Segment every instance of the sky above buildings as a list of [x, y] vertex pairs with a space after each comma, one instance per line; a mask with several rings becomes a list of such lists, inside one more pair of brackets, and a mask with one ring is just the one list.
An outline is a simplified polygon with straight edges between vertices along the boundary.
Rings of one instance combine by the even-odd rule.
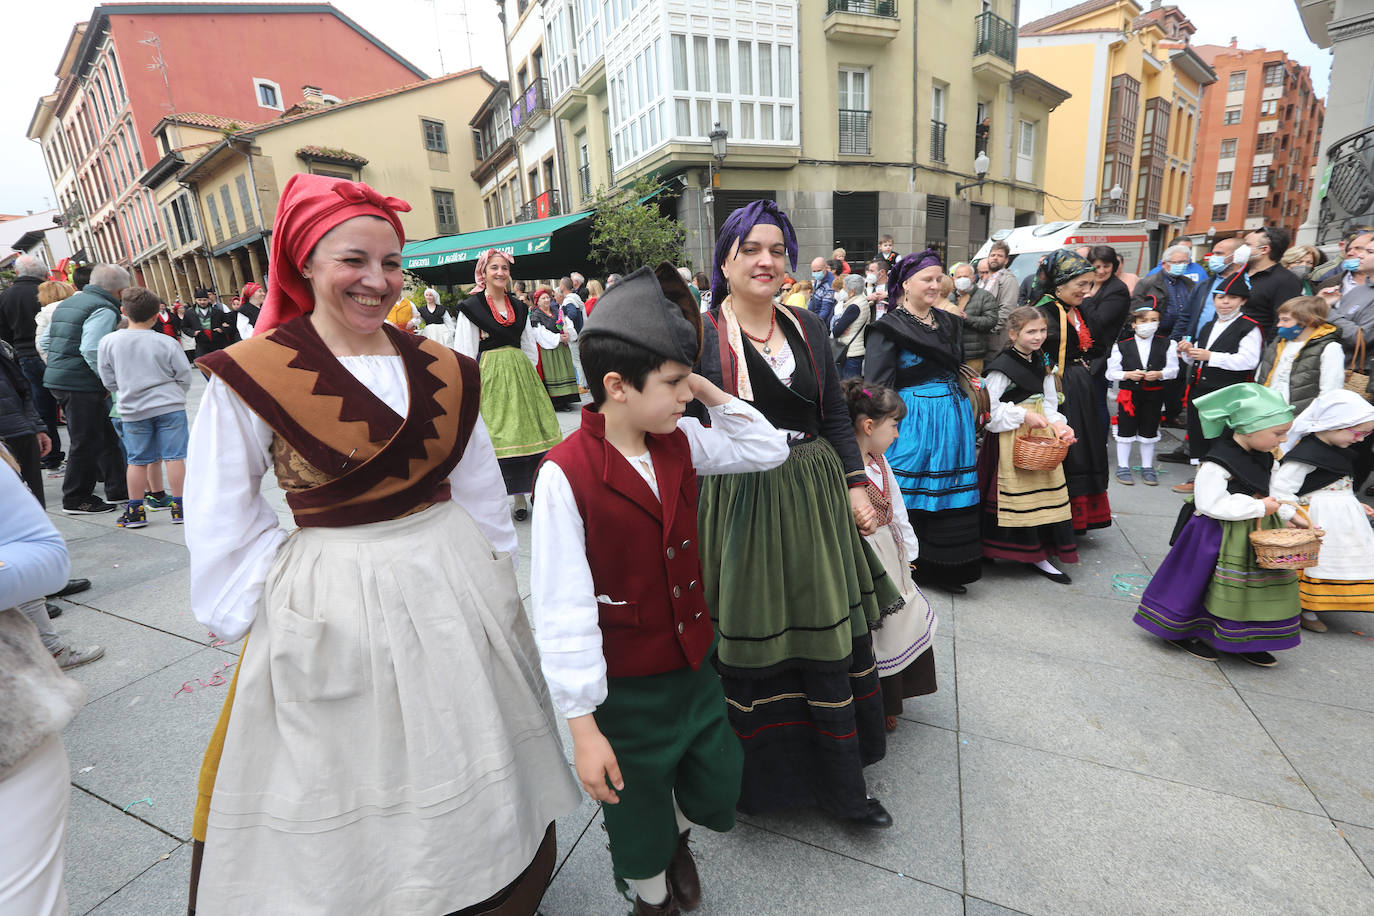
[[[54, 194], [37, 144], [24, 137], [37, 100], [54, 89], [58, 58], [74, 24], [88, 19], [95, 4], [88, 0], [45, 0], [40, 3], [9, 4], [3, 16], [9, 40], [0, 61], [0, 84], [7, 88], [0, 116], [0, 213], [21, 213], [51, 208]], [[504, 78], [506, 67], [503, 39], [494, 0], [333, 0], [336, 7], [432, 77], [479, 64], [499, 78]], [[1255, 0], [1245, 5], [1199, 0], [1178, 4], [1200, 30], [1194, 38], [1199, 43], [1226, 44], [1234, 34], [1242, 47], [1280, 48], [1310, 67], [1318, 94], [1326, 95], [1330, 55], [1308, 42], [1292, 0]], [[1022, 23], [1074, 5], [1073, 0], [1021, 0]], [[232, 54], [235, 49], [206, 36], [206, 54]], [[126, 59], [123, 66], [139, 66], [139, 62]]]

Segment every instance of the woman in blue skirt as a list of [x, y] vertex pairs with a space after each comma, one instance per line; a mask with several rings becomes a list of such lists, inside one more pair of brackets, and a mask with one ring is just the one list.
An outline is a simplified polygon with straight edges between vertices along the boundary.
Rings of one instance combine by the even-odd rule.
[[960, 318], [938, 307], [943, 267], [938, 254], [930, 249], [901, 258], [888, 283], [888, 312], [867, 332], [865, 376], [869, 382], [896, 390], [908, 409], [897, 438], [885, 456], [900, 487], [921, 550], [915, 565], [916, 579], [957, 595], [966, 592], [965, 585], [981, 577], [980, 499], [976, 471], [976, 429], [972, 406], [957, 382], [963, 349], [963, 328]]
[[798, 246], [790, 220], [770, 201], [755, 201], [733, 212], [722, 225], [716, 247], [711, 309], [703, 315], [703, 346], [697, 372], [758, 409], [774, 426], [788, 433], [790, 457], [771, 471], [707, 476], [700, 479], [699, 523], [704, 595], [719, 632], [717, 660], [732, 725], [746, 754], [738, 810], [748, 814], [810, 805], [865, 827], [890, 827], [892, 816], [867, 791], [863, 768], [885, 755], [884, 714], [871, 632], [884, 615], [902, 608], [901, 594], [861, 535], [876, 531], [877, 517], [866, 492], [866, 475], [823, 323], [804, 307], [776, 307], [772, 299], [783, 282], [787, 259], [795, 267]]

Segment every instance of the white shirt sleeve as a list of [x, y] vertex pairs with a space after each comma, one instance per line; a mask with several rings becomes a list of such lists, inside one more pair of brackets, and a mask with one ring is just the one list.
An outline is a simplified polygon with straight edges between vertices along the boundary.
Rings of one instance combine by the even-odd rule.
[[693, 465], [700, 475], [717, 475], [769, 470], [782, 464], [790, 453], [786, 433], [774, 428], [765, 417], [750, 405], [736, 397], [725, 404], [708, 409], [713, 426], [707, 428], [694, 418], [685, 417], [678, 421], [678, 428], [684, 432], [689, 440]]
[[1122, 359], [1120, 349], [1120, 342], [1113, 344], [1105, 373], [1105, 376], [1108, 381], [1121, 381], [1123, 377]]
[[1015, 404], [1001, 400], [1002, 396], [1010, 386], [1010, 379], [1004, 374], [995, 370], [988, 373], [984, 379], [984, 385], [989, 397], [990, 409], [990, 416], [985, 428], [989, 432], [998, 433], [1017, 429], [1025, 422], [1026, 410]]
[[287, 534], [279, 525], [278, 517], [261, 492], [261, 481], [270, 465], [271, 430], [218, 377], [210, 377], [189, 440], [185, 489], [185, 536], [190, 555], [190, 606], [196, 619], [224, 641], [235, 642], [248, 632], [261, 604], [264, 584], [277, 551]]
[[[1305, 502], [1297, 493], [1308, 474], [1315, 470], [1314, 466], [1295, 460], [1286, 460], [1278, 463], [1271, 476], [1270, 495], [1281, 501], [1294, 503]], [[1297, 513], [1294, 506], [1281, 504], [1278, 511], [1279, 517], [1286, 523]]]
[[1202, 514], [1221, 521], [1236, 521], [1259, 518], [1264, 515], [1264, 506], [1261, 501], [1245, 494], [1232, 494], [1227, 491], [1227, 483], [1232, 476], [1215, 462], [1204, 461], [1199, 464], [1195, 479], [1194, 500], [1196, 511]]
[[518, 539], [510, 514], [505, 485], [489, 434], [479, 415], [462, 457], [449, 476], [453, 500], [466, 510], [497, 552], [508, 552], [518, 568]]
[[567, 719], [593, 712], [607, 697], [606, 670], [595, 587], [587, 560], [585, 528], [570, 485], [561, 469], [552, 461], [545, 461], [536, 480], [531, 543], [532, 554], [531, 593], [535, 638], [540, 654], [542, 670], [555, 706]]
[[1320, 356], [1319, 367], [1319, 394], [1343, 388], [1345, 381], [1345, 361], [1344, 352], [1339, 343], [1332, 342], [1325, 345]]
[[1237, 371], [1249, 371], [1258, 367], [1263, 348], [1263, 335], [1260, 329], [1256, 327], [1246, 334], [1235, 353], [1226, 353], [1214, 352], [1207, 365], [1219, 369]]
[[252, 337], [254, 328], [245, 315], [240, 312], [236, 316], [236, 325], [238, 334], [241, 339], [245, 340]]
[[919, 542], [909, 519], [909, 515], [896, 480], [885, 459], [882, 463], [887, 482], [887, 492], [895, 497], [891, 500], [893, 516], [892, 524], [901, 536], [907, 551], [907, 562], [914, 562], [919, 556]]
[[533, 326], [527, 322], [521, 336], [520, 348], [526, 357], [530, 360], [531, 364], [537, 367], [539, 359], [538, 352], [538, 344], [535, 337]]
[[1166, 364], [1162, 372], [1162, 379], [1167, 380], [1176, 378], [1180, 372], [1179, 355], [1177, 349], [1172, 343], [1166, 349]]
[[1051, 373], [1047, 373], [1043, 383], [1042, 393], [1044, 400], [1042, 408], [1045, 416], [1052, 423], [1067, 423], [1067, 419], [1063, 413], [1059, 411], [1059, 395], [1058, 390], [1055, 386], [1055, 376]]
[[555, 350], [561, 343], [558, 334], [541, 326], [531, 322], [528, 330], [537, 346], [546, 350]]
[[453, 349], [462, 354], [475, 360], [479, 359], [480, 333], [478, 328], [463, 314], [459, 313], [455, 320]]

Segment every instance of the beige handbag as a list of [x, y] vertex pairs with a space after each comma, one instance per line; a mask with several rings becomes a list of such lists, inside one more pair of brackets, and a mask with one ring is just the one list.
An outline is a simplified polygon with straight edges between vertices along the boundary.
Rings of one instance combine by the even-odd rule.
[[1357, 330], [1352, 357], [1345, 374], [1345, 389], [1356, 393], [1367, 400], [1371, 400], [1370, 389], [1371, 377], [1363, 371], [1366, 364], [1366, 344], [1362, 328]]

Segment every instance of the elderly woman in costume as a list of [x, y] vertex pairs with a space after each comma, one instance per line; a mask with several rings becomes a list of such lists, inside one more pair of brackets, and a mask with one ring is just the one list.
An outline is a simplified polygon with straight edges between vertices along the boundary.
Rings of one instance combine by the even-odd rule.
[[550, 399], [536, 370], [541, 335], [555, 336], [529, 322], [529, 306], [511, 291], [514, 257], [490, 248], [476, 261], [474, 293], [460, 304], [454, 334], [454, 350], [480, 361], [482, 380], [481, 412], [491, 436], [508, 494], [514, 497], [514, 516], [518, 521], [529, 517], [526, 495], [532, 491], [534, 473], [545, 453], [562, 438]]
[[530, 312], [530, 320], [538, 348], [537, 371], [556, 411], [570, 411], [580, 403], [579, 387], [569, 344], [577, 339], [577, 332], [571, 320], [567, 320], [554, 306], [551, 289], [539, 287], [533, 295], [534, 308]]
[[[191, 556], [191, 602], [196, 618], [228, 642], [250, 633], [205, 760], [194, 829], [192, 908], [202, 915], [256, 913], [448, 914], [457, 911], [533, 914], [554, 862], [553, 821], [575, 808], [578, 793], [564, 758], [515, 578], [516, 537], [501, 495], [501, 475], [478, 410], [479, 376], [473, 360], [383, 322], [401, 287], [402, 201], [383, 197], [365, 184], [298, 174], [286, 182], [275, 222], [270, 291], [253, 337], [200, 362], [209, 379], [189, 448], [186, 534]], [[272, 468], [298, 527], [288, 535], [259, 488]]]
[[1079, 309], [1094, 283], [1094, 268], [1087, 258], [1069, 249], [1059, 249], [1042, 258], [1031, 290], [1031, 303], [1045, 314], [1049, 330], [1042, 349], [1059, 379], [1063, 400], [1061, 412], [1076, 436], [1063, 463], [1073, 517], [1073, 527], [1077, 534], [1111, 525], [1111, 510], [1107, 493], [1109, 474], [1107, 451], [1107, 429], [1097, 408], [1097, 397], [1089, 362], [1098, 347], [1089, 319]]
[[963, 353], [963, 320], [940, 307], [943, 268], [938, 254], [930, 248], [901, 258], [888, 282], [888, 311], [869, 331], [864, 378], [897, 391], [908, 409], [897, 438], [885, 456], [898, 482], [921, 548], [914, 568], [917, 579], [957, 595], [967, 592], [965, 585], [981, 577], [980, 502], [975, 462], [976, 437], [974, 410], [957, 382]]
[[698, 371], [728, 392], [748, 402], [788, 435], [791, 448], [787, 462], [771, 471], [706, 477], [701, 482], [699, 522], [705, 595], [720, 632], [718, 662], [733, 728], [744, 746], [745, 760], [739, 811], [753, 813], [811, 805], [866, 827], [890, 827], [891, 815], [868, 793], [862, 768], [884, 757], [886, 746], [882, 704], [870, 630], [883, 615], [901, 608], [900, 592], [860, 536], [876, 530], [876, 514], [865, 492], [866, 475], [830, 352], [828, 329], [806, 308], [778, 308], [773, 302], [788, 260], [795, 269], [798, 245], [790, 220], [770, 201], [755, 201], [731, 213], [717, 238], [710, 310], [704, 314], [704, 342]]

